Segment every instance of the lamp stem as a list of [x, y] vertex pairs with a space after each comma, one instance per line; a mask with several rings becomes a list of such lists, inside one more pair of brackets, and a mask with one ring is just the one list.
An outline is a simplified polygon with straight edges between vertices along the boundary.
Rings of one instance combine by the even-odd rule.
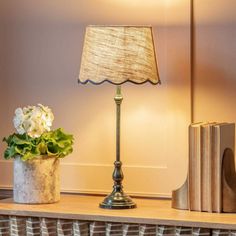
[[115, 168], [114, 169], [113, 174], [113, 178], [114, 182], [113, 191], [118, 192], [122, 192], [123, 190], [122, 181], [124, 177], [121, 166], [122, 166], [122, 162], [120, 160], [120, 125], [121, 109], [121, 105], [123, 98], [121, 92], [121, 86], [119, 85], [117, 85], [116, 90], [116, 94], [114, 98], [116, 105], [116, 160], [114, 163]]
[[121, 109], [121, 105], [123, 98], [121, 92], [121, 86], [119, 85], [117, 85], [116, 90], [116, 94], [114, 98], [114, 99], [116, 103], [116, 161], [120, 161], [120, 125]]
[[132, 201], [132, 199], [123, 192], [123, 188], [122, 181], [124, 177], [122, 170], [122, 163], [120, 160], [120, 125], [121, 109], [121, 105], [123, 98], [121, 92], [121, 86], [117, 84], [116, 90], [116, 94], [114, 98], [116, 105], [116, 159], [114, 163], [114, 169], [112, 177], [114, 182], [113, 189], [112, 193], [108, 195], [100, 205], [101, 208], [116, 209], [126, 209], [135, 208], [136, 204]]

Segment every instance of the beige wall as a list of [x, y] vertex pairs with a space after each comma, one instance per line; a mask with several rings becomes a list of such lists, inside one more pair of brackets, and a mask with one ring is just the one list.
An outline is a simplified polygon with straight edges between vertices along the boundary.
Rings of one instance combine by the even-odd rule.
[[[6, 123], [8, 110], [8, 105], [7, 107], [8, 101], [8, 95], [5, 91], [6, 87], [6, 83], [7, 76], [5, 55], [6, 39], [6, 26], [5, 22], [1, 19], [2, 13], [0, 9], [0, 110], [1, 108], [0, 117], [0, 131], [1, 137], [0, 139], [2, 139], [2, 134], [7, 131], [6, 127]], [[2, 144], [0, 144], [0, 150], [2, 150]], [[1, 6], [0, 8], [1, 10]]]
[[199, 1], [195, 0], [195, 35], [195, 65], [194, 98], [194, 121], [200, 121], [207, 120], [211, 121], [230, 122], [236, 122], [236, 111], [235, 107], [236, 101], [236, 13], [235, 15], [236, 4], [236, 0], [229, 0], [225, 1], [221, 0], [205, 0]]
[[[13, 1], [1, 1], [0, 53], [0, 99], [1, 113], [0, 120], [1, 126], [0, 133], [1, 137], [13, 131], [11, 122], [14, 109], [19, 106], [41, 102], [52, 107], [56, 117], [55, 127], [62, 126], [67, 130], [75, 134], [76, 140], [74, 153], [63, 161], [62, 176], [62, 188], [68, 190], [108, 191], [111, 184], [110, 177], [114, 155], [114, 105], [112, 99], [114, 88], [109, 85], [98, 87], [89, 86], [81, 87], [76, 84], [85, 25], [90, 23], [145, 24], [155, 25], [155, 31], [160, 72], [163, 83], [158, 89], [150, 86], [136, 87], [128, 85], [124, 87], [124, 97], [122, 122], [122, 153], [125, 164], [131, 169], [126, 174], [126, 188], [131, 192], [168, 195], [170, 190], [181, 184], [186, 175], [187, 145], [186, 127], [190, 120], [189, 60], [188, 39], [189, 1], [180, 0], [168, 1], [123, 1], [72, 1], [66, 4], [62, 1], [42, 1], [37, 5], [31, 1], [23, 0], [20, 4]], [[195, 20], [195, 67], [193, 94], [193, 107], [194, 121], [210, 120], [236, 122], [235, 104], [236, 100], [236, 29], [235, 0], [194, 0]], [[11, 187], [11, 163], [0, 161], [0, 187]], [[141, 174], [145, 180], [139, 187], [132, 182]], [[98, 175], [99, 183], [95, 182], [90, 171]], [[147, 179], [150, 184], [145, 187]], [[0, 146], [1, 154], [4, 146]]]
[[[3, 69], [3, 56], [0, 56], [0, 107], [2, 107], [3, 99], [3, 91], [2, 93], [3, 89], [4, 82], [3, 79], [4, 79], [3, 74], [4, 74]], [[3, 55], [3, 44], [4, 46], [3, 37], [4, 33], [3, 31], [3, 27], [1, 23], [0, 24], [0, 55]]]
[[[162, 85], [158, 87], [149, 85], [138, 86], [130, 85], [123, 85], [124, 100], [122, 109], [122, 147], [121, 152], [124, 163], [125, 181], [125, 188], [127, 192], [139, 195], [160, 196], [170, 196], [171, 190], [181, 185], [186, 176], [187, 156], [187, 128], [190, 121], [190, 66], [189, 53], [190, 43], [189, 36], [190, 0], [174, 0], [158, 1], [154, 0], [120, 1], [109, 0], [83, 1], [45, 1], [35, 2], [24, 0], [22, 1], [1, 1], [2, 19], [6, 26], [4, 34], [5, 39], [2, 57], [4, 69], [1, 73], [1, 78], [5, 78], [1, 87], [4, 116], [0, 133], [1, 137], [13, 131], [12, 124], [12, 116], [16, 107], [30, 104], [41, 103], [48, 105], [52, 108], [56, 117], [54, 127], [62, 127], [69, 132], [73, 133], [75, 137], [74, 153], [62, 161], [62, 190], [67, 191], [90, 192], [110, 192], [112, 184], [111, 176], [115, 154], [115, 109], [113, 99], [115, 88], [111, 85], [106, 84], [99, 86], [86, 86], [78, 85], [76, 80], [79, 70], [81, 52], [85, 26], [89, 24], [152, 24], [154, 28], [155, 39]], [[10, 188], [12, 184], [12, 167], [10, 161], [0, 161], [0, 187]]]

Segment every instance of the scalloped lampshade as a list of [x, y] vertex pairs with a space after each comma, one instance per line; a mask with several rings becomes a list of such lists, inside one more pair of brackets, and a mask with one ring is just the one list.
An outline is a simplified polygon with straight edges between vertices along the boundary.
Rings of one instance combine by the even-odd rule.
[[86, 29], [81, 65], [79, 79], [79, 83], [85, 84], [85, 83], [90, 82], [94, 84], [100, 84], [106, 81], [118, 85], [128, 81], [138, 84], [149, 82], [153, 84], [158, 84], [160, 81], [157, 66], [154, 43], [153, 39], [152, 28], [147, 26], [88, 26]]

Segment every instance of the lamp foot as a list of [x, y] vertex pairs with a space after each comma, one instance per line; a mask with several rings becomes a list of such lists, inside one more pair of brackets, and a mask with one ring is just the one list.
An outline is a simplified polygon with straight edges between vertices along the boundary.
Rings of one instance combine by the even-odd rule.
[[104, 199], [102, 203], [99, 204], [100, 208], [111, 209], [130, 209], [135, 208], [137, 207], [135, 203], [134, 203], [130, 197], [123, 192], [117, 192], [114, 191]]

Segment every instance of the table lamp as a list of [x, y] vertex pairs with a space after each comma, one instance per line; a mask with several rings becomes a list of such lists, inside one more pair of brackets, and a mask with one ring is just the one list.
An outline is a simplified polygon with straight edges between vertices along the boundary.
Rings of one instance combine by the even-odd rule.
[[101, 208], [116, 209], [124, 209], [135, 208], [136, 205], [129, 196], [124, 193], [123, 188], [122, 181], [124, 177], [121, 166], [122, 164], [120, 157], [120, 108], [123, 98], [121, 92], [121, 84], [127, 82], [131, 82], [135, 84], [142, 84], [149, 81], [152, 84], [156, 84], [160, 83], [155, 52], [152, 28], [148, 26], [88, 26], [86, 29], [78, 83], [85, 84], [89, 82], [93, 84], [101, 84], [104, 82], [109, 82], [117, 86], [116, 90], [116, 94], [114, 98], [116, 105], [116, 159], [114, 163], [114, 167], [113, 178], [114, 182], [113, 191], [104, 200], [100, 205]]

